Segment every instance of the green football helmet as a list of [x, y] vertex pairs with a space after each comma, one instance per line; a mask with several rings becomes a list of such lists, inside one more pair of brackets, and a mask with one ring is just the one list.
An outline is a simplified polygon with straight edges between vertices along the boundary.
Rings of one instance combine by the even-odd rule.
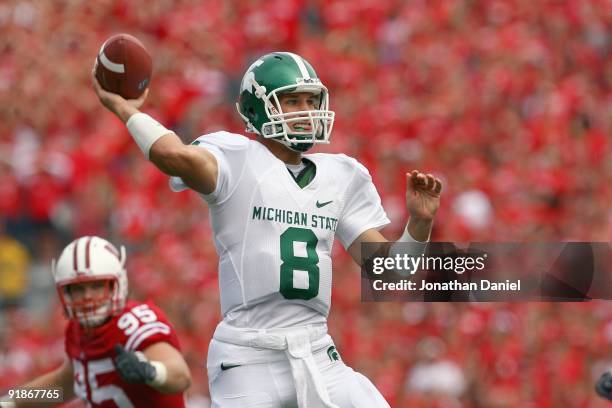
[[[300, 56], [289, 52], [274, 52], [258, 58], [247, 70], [242, 80], [239, 99], [236, 105], [239, 113], [246, 125], [246, 131], [258, 134], [265, 138], [273, 139], [287, 146], [294, 151], [304, 152], [311, 148], [315, 143], [329, 143], [334, 120], [334, 112], [329, 110], [329, 97], [327, 88], [322, 84], [312, 66]], [[279, 94], [305, 92], [318, 96], [318, 108], [313, 110], [285, 113], [282, 110], [279, 99]], [[310, 126], [300, 126], [307, 122]]]

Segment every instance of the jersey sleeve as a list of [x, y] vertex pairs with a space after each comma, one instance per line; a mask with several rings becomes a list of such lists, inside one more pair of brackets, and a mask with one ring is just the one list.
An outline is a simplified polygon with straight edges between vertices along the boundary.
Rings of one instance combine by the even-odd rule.
[[344, 195], [344, 199], [345, 203], [338, 224], [336, 233], [344, 248], [348, 248], [353, 243], [356, 238], [368, 229], [379, 229], [391, 222], [382, 206], [380, 197], [372, 181], [372, 179], [367, 169], [361, 164], [357, 160], [343, 156], [350, 162], [353, 169], [353, 175]]
[[[224, 201], [230, 196], [238, 182], [244, 168], [249, 139], [241, 135], [234, 134], [227, 132], [218, 132], [201, 136], [191, 143], [191, 144], [208, 150], [215, 158], [217, 162], [218, 170], [217, 180], [215, 190], [209, 194], [200, 194], [209, 204], [219, 204]], [[182, 191], [189, 188], [180, 177], [171, 177], [170, 182], [170, 188], [176, 192]]]
[[125, 348], [129, 351], [142, 351], [151, 345], [160, 342], [165, 342], [180, 350], [180, 346], [177, 335], [171, 324], [162, 310], [149, 301], [141, 304], [130, 311], [132, 314], [139, 315], [140, 324], [137, 329], [125, 337]]

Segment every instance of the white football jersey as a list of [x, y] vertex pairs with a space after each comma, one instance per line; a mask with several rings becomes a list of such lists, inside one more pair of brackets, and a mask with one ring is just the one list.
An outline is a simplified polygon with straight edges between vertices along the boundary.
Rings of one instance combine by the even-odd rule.
[[[222, 312], [225, 320], [235, 326], [261, 329], [287, 327], [325, 322], [330, 308], [332, 276], [331, 249], [336, 234], [346, 249], [363, 232], [372, 228], [378, 229], [390, 223], [367, 169], [354, 159], [342, 154], [307, 154], [303, 156], [316, 164], [316, 174], [310, 183], [301, 189], [284, 163], [273, 155], [263, 144], [240, 135], [222, 131], [199, 137], [194, 143], [210, 151], [216, 158], [218, 165], [218, 178], [215, 192], [202, 196], [208, 204], [216, 249], [219, 255], [219, 281]], [[178, 191], [187, 188], [180, 178], [173, 177], [170, 182], [172, 189]]]

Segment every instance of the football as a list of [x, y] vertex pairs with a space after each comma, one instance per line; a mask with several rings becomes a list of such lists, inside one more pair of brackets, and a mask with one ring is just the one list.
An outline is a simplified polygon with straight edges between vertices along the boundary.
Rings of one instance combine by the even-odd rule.
[[99, 51], [94, 69], [96, 78], [102, 87], [106, 90], [120, 95], [127, 99], [137, 99], [149, 85], [152, 73], [152, 59], [142, 42], [128, 34], [122, 33], [114, 35], [104, 42]]

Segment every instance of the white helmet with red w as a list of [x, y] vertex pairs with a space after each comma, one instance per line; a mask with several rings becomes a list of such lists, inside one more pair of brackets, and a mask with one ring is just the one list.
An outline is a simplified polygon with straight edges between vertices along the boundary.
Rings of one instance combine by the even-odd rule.
[[[100, 325], [109, 317], [120, 312], [124, 307], [128, 290], [127, 276], [125, 268], [126, 254], [123, 245], [119, 252], [115, 246], [105, 239], [93, 236], [86, 236], [75, 240], [65, 248], [57, 261], [53, 260], [52, 265], [52, 271], [57, 289], [66, 314], [71, 319], [77, 319], [82, 326], [91, 327]], [[99, 284], [95, 291], [84, 293], [78, 288], [89, 282], [95, 282]]]

